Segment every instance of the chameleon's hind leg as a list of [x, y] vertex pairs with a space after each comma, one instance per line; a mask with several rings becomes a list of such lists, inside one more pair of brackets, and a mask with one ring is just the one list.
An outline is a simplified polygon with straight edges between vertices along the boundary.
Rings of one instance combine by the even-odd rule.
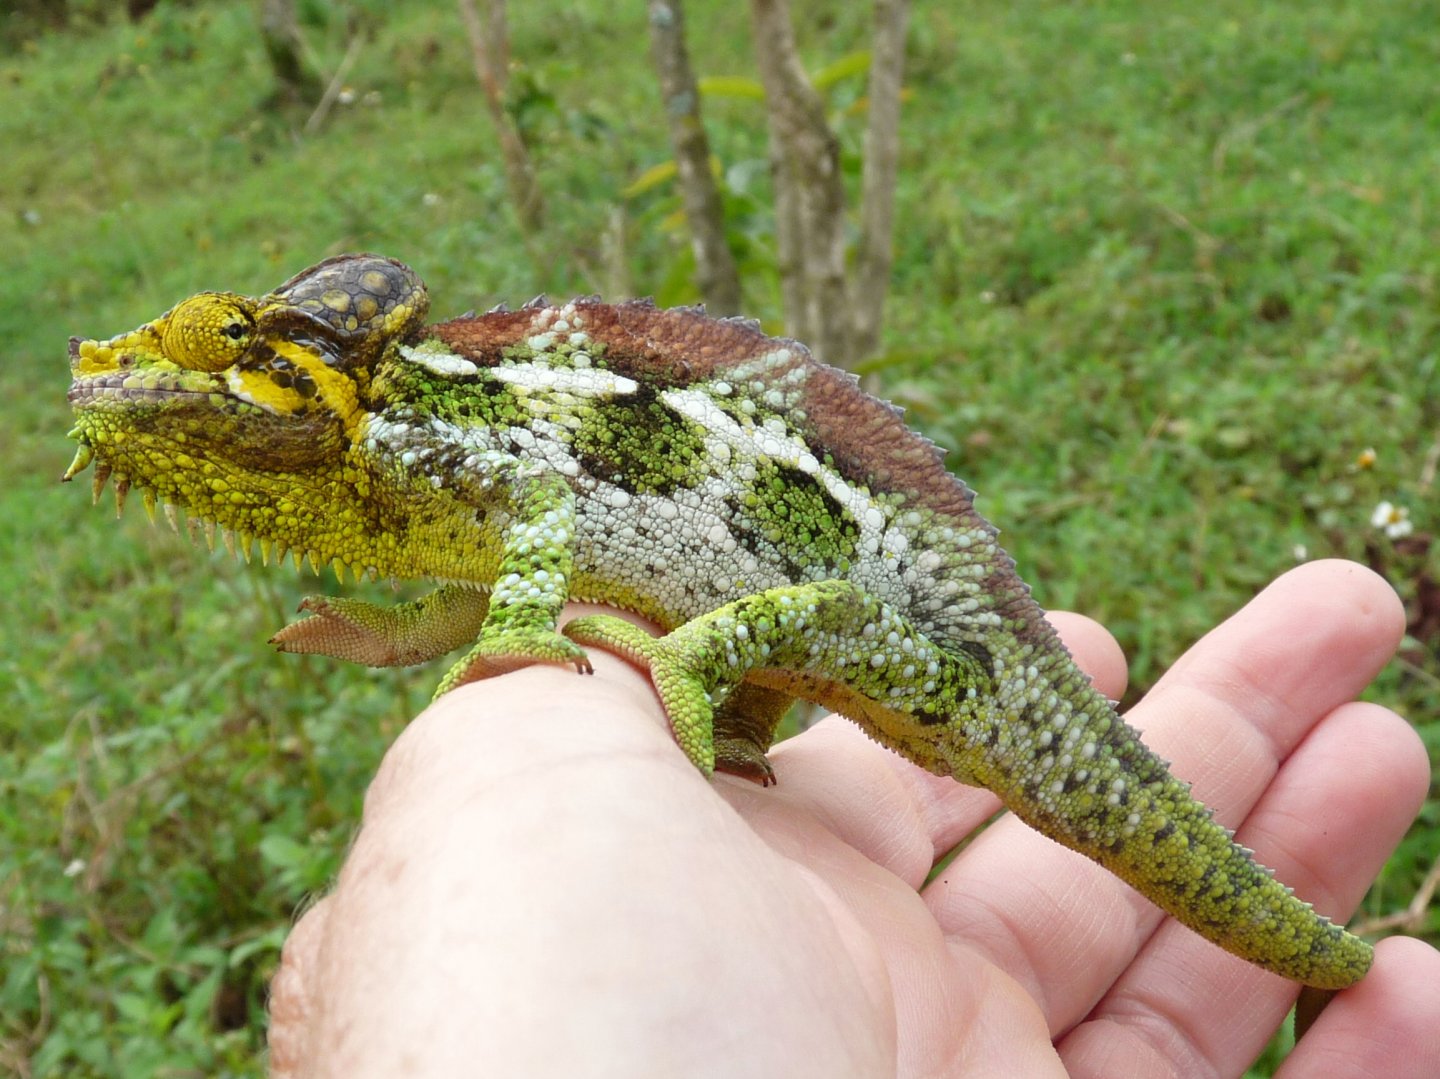
[[714, 719], [715, 705], [712, 695], [719, 683], [703, 677], [687, 659], [675, 638], [678, 630], [659, 639], [616, 615], [588, 615], [570, 622], [562, 629], [565, 635], [580, 645], [601, 647], [648, 671], [671, 723], [677, 741], [692, 763], [708, 777], [716, 766]]
[[[847, 713], [883, 738], [891, 718], [908, 729], [915, 721], [900, 718], [928, 711], [932, 695], [954, 696], [952, 682], [979, 677], [964, 657], [947, 656], [883, 602], [851, 582], [832, 580], [771, 589], [733, 602], [685, 623], [658, 640], [615, 616], [592, 616], [571, 622], [564, 632], [576, 641], [615, 651], [649, 670], [680, 745], [694, 764], [708, 775], [718, 764], [717, 735], [728, 740], [724, 755], [739, 773], [766, 781], [769, 765], [762, 764], [783, 700], [800, 694]], [[752, 672], [761, 686], [746, 690], [733, 706], [729, 702]]]

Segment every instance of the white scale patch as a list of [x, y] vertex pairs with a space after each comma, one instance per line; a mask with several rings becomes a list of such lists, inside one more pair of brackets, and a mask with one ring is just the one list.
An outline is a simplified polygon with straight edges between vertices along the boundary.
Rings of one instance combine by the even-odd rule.
[[715, 510], [734, 489], [733, 477], [712, 477], [693, 489], [680, 489], [671, 495], [631, 494], [605, 483], [589, 482], [590, 494], [579, 503], [580, 543], [586, 553], [585, 560], [602, 568], [602, 577], [655, 598], [664, 610], [683, 620], [739, 597], [792, 582], [783, 558], [761, 559], [739, 545], [727, 520]]
[[444, 377], [467, 377], [475, 375], [479, 369], [473, 362], [456, 354], [430, 349], [401, 346], [401, 354], [406, 360]]
[[[586, 398], [620, 397], [633, 394], [639, 388], [634, 380], [612, 372], [594, 368], [590, 357], [583, 353], [572, 354], [574, 365], [539, 362], [496, 366], [485, 369], [485, 375], [519, 390], [532, 393], [567, 393]], [[406, 360], [440, 376], [450, 378], [475, 376], [482, 371], [480, 367], [465, 357], [431, 347], [401, 346], [401, 352]], [[526, 342], [542, 352], [554, 347], [555, 340], [551, 334], [536, 334]], [[568, 338], [571, 344], [584, 344], [589, 340], [581, 333], [571, 333]]]
[[498, 366], [489, 370], [490, 376], [519, 390], [533, 392], [559, 391], [592, 398], [616, 397], [633, 395], [639, 386], [634, 380], [609, 371], [588, 367], [577, 368], [551, 366], [539, 364], [523, 364], [514, 366]]

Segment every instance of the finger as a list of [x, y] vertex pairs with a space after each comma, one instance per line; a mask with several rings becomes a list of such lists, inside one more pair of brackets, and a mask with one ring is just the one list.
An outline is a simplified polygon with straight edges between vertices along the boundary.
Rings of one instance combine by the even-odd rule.
[[267, 1036], [271, 1079], [292, 1079], [310, 1072], [309, 1039], [315, 1005], [315, 972], [330, 910], [330, 901], [322, 899], [303, 915], [292, 930], [282, 949], [280, 966], [271, 983], [269, 1010], [269, 1028]]
[[[1298, 746], [1242, 827], [1238, 838], [1326, 915], [1348, 916], [1408, 826], [1428, 789], [1429, 771], [1425, 749], [1406, 721], [1377, 705], [1352, 703], [1336, 709]], [[1298, 987], [1223, 952], [1173, 920], [1167, 920], [1143, 947], [1135, 961], [1087, 1018], [1059, 1046], [1074, 1076], [1114, 1074], [1107, 1046], [1117, 1038], [1150, 1061], [1137, 1069], [1139, 1074], [1239, 1074], [1256, 1057], [1293, 1003]]]
[[[779, 785], [756, 800], [748, 784], [725, 787], [752, 813], [810, 813], [822, 820], [827, 828], [873, 860], [918, 888], [930, 873], [936, 861], [997, 811], [1000, 802], [992, 793], [929, 772], [867, 738], [855, 724], [839, 719], [828, 719], [777, 746], [771, 755]], [[1092, 674], [1098, 689], [1114, 698], [1124, 692], [1126, 674], [1123, 654], [1109, 633], [1093, 620], [1064, 611], [1048, 615], [1081, 667]]]
[[1296, 1079], [1322, 1075], [1329, 1079], [1370, 1079], [1379, 1075], [1391, 1079], [1432, 1079], [1440, 1069], [1440, 951], [1418, 940], [1396, 937], [1378, 943], [1375, 965], [1365, 979], [1333, 1000], [1276, 1074], [1276, 1079]]
[[[1402, 629], [1392, 590], [1375, 575], [1343, 563], [1326, 563], [1289, 573], [1193, 648], [1177, 677], [1165, 679], [1130, 716], [1145, 733], [1145, 741], [1174, 762], [1173, 773], [1194, 783], [1195, 791], [1228, 826], [1239, 825], [1274, 776], [1279, 759], [1313, 723], [1353, 695], [1373, 674]], [[1042, 1003], [1054, 1031], [1064, 1030], [1085, 1015], [1130, 962], [1162, 918], [1159, 910], [1100, 868], [1007, 817], [985, 831], [925, 893], [943, 928], [1016, 976]], [[1244, 687], [1269, 685], [1264, 694], [1249, 694]], [[1277, 650], [1275, 642], [1289, 642], [1294, 648]]]
[[1047, 612], [1046, 616], [1077, 663], [1090, 677], [1097, 690], [1112, 700], [1117, 700], [1124, 694], [1128, 681], [1128, 672], [1124, 653], [1115, 639], [1099, 622], [1080, 614], [1066, 611]]
[[[1358, 694], [1390, 659], [1404, 631], [1404, 611], [1390, 584], [1359, 564], [1340, 560], [1322, 560], [1302, 565], [1281, 576], [1252, 601], [1267, 617], [1235, 617], [1221, 624], [1173, 665], [1149, 695], [1157, 700], [1172, 692], [1199, 692], [1217, 707], [1251, 717], [1248, 724], [1272, 742], [1273, 757], [1281, 760], [1319, 715]], [[1296, 656], [1327, 657], [1321, 669], [1294, 660]]]

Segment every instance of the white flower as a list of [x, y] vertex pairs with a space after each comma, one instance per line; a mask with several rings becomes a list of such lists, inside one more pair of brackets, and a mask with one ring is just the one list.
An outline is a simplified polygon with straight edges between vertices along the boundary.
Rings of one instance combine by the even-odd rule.
[[1371, 527], [1382, 528], [1389, 538], [1396, 539], [1409, 535], [1414, 529], [1409, 517], [1408, 507], [1395, 505], [1388, 501], [1382, 501], [1375, 507], [1370, 520]]

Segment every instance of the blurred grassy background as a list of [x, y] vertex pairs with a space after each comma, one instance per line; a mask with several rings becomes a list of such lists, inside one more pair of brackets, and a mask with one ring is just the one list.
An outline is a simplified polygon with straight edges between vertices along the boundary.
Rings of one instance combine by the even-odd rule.
[[[668, 157], [640, 4], [513, 4], [511, 109], [533, 151], [550, 212], [543, 235], [525, 243], [508, 208], [498, 156], [452, 3], [369, 4], [374, 29], [349, 77], [349, 93], [317, 133], [301, 133], [307, 115], [276, 108], [251, 4], [162, 5], [140, 24], [106, 21], [64, 32], [0, 24], [0, 244], [11, 268], [0, 276], [0, 589], [7, 598], [0, 619], [0, 1071], [62, 1075], [259, 1075], [266, 984], [294, 910], [335, 871], [381, 750], [426, 700], [436, 672], [371, 673], [271, 653], [263, 642], [316, 583], [206, 555], [131, 509], [120, 524], [57, 479], [69, 458], [64, 339], [126, 330], [204, 287], [260, 293], [328, 253], [369, 248], [409, 261], [428, 281], [438, 316], [546, 292], [653, 293], [666, 304], [694, 300], [674, 191], [634, 182]], [[1108, 623], [1128, 650], [1137, 693], [1200, 634], [1297, 560], [1331, 554], [1360, 558], [1385, 573], [1411, 605], [1413, 634], [1371, 695], [1409, 716], [1440, 760], [1436, 499], [1440, 251], [1440, 39], [1427, 3], [1061, 5], [987, 2], [918, 7], [912, 25], [894, 280], [884, 354], [871, 367], [882, 389], [951, 454], [1047, 607], [1075, 607]], [[741, 94], [705, 102], [751, 313], [780, 329], [761, 106]], [[1370, 919], [1405, 908], [1440, 852], [1440, 800], [1433, 798], [1359, 914]], [[752, 75], [743, 7], [695, 5], [691, 44], [702, 75]], [[865, 47], [864, 5], [796, 3], [807, 63], [815, 70]], [[342, 17], [316, 1], [301, 8], [322, 67], [333, 71], [347, 43]], [[828, 92], [855, 177], [863, 78], [841, 78]], [[1411, 535], [1391, 537], [1370, 522], [1381, 501], [1408, 510]], [[1417, 927], [1440, 940], [1434, 904]]]

